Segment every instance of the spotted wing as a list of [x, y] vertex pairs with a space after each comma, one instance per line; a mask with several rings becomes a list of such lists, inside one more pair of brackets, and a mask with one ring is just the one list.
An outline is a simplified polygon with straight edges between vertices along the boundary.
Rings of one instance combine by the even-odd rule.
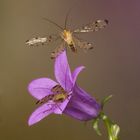
[[35, 46], [47, 44], [52, 42], [58, 39], [58, 36], [54, 35], [51, 35], [47, 37], [38, 37], [32, 38], [26, 41], [26, 45], [31, 46]]
[[55, 94], [51, 94], [47, 96], [46, 96], [40, 100], [37, 101], [36, 104], [41, 104], [46, 103], [51, 100], [53, 99], [54, 95]]
[[63, 42], [62, 44], [51, 53], [51, 59], [54, 59], [65, 50], [65, 46]]
[[54, 94], [58, 94], [63, 92], [64, 89], [59, 85], [55, 85], [51, 90]]
[[104, 19], [106, 20], [96, 20], [96, 21], [86, 25], [78, 29], [76, 29], [75, 28], [74, 33], [81, 33], [92, 32], [99, 31], [101, 29], [105, 28], [108, 24], [108, 20]]
[[82, 49], [86, 51], [89, 50], [93, 49], [94, 48], [93, 45], [94, 47], [93, 43], [89, 43], [89, 42], [83, 40], [76, 37], [73, 37], [76, 47], [77, 46]]

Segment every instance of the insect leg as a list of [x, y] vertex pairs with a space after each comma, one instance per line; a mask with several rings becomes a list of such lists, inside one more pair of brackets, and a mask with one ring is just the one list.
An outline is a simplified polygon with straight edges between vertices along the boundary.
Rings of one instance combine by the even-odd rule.
[[55, 59], [58, 55], [64, 51], [65, 47], [64, 43], [63, 43], [51, 53], [51, 59]]
[[56, 102], [57, 109], [58, 107], [60, 111], [63, 111], [57, 103]]

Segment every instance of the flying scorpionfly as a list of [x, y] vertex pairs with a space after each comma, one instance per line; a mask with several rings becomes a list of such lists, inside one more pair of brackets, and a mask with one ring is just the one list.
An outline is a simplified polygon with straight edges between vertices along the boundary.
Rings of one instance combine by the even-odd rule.
[[81, 33], [85, 33], [99, 31], [101, 29], [105, 28], [108, 23], [108, 20], [97, 20], [88, 24], [77, 29], [71, 30], [67, 29], [67, 26], [68, 12], [65, 19], [65, 23], [64, 28], [58, 25], [58, 24], [47, 18], [44, 18], [45, 20], [58, 27], [60, 30], [61, 31], [59, 35], [54, 34], [47, 37], [39, 37], [33, 38], [29, 40], [26, 41], [26, 45], [30, 46], [42, 44], [42, 45], [46, 43], [50, 43], [55, 40], [60, 39], [63, 41], [62, 44], [51, 53], [51, 58], [53, 59], [57, 57], [63, 50], [64, 52], [65, 47], [68, 46], [74, 53], [77, 52], [77, 47], [78, 47], [84, 50], [88, 50], [93, 49], [93, 44], [80, 39], [76, 36], [76, 34]]

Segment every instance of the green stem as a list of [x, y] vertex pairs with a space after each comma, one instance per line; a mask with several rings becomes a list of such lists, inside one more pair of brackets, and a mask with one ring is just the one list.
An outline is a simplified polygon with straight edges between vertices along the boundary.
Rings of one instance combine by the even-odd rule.
[[104, 106], [112, 97], [112, 95], [110, 95], [106, 97], [101, 101], [101, 109], [100, 113], [93, 121], [93, 127], [96, 132], [100, 137], [101, 135], [101, 131], [100, 133], [99, 125], [98, 125], [100, 120], [102, 120], [104, 122], [105, 126], [107, 129], [108, 136], [109, 140], [119, 140], [118, 136], [120, 131], [120, 127], [116, 124], [112, 122], [109, 118], [110, 117], [107, 117], [103, 111]]

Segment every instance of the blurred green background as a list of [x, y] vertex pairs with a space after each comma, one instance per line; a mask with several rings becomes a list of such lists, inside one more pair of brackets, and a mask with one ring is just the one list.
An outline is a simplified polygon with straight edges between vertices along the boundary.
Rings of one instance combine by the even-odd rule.
[[0, 139], [3, 140], [56, 140], [87, 140], [107, 140], [105, 128], [101, 126], [103, 133], [103, 137], [98, 137], [93, 130], [90, 123], [85, 124], [67, 116], [52, 115], [30, 128], [27, 124], [28, 117], [33, 112], [36, 107], [34, 98], [30, 96], [27, 90], [27, 85], [32, 80], [41, 77], [49, 77], [54, 79], [53, 62], [50, 58], [50, 54], [59, 43], [56, 42], [48, 46], [36, 47], [30, 48], [25, 45], [25, 41], [33, 37], [49, 35], [58, 32], [57, 28], [43, 20], [42, 17], [46, 17], [63, 26], [66, 14], [71, 7], [72, 9], [68, 22], [68, 28], [73, 29], [79, 27], [93, 20], [100, 19], [109, 19], [109, 25], [101, 31], [94, 33], [90, 33], [80, 36], [85, 39], [96, 44], [95, 49], [86, 53], [85, 53], [80, 50], [75, 56], [70, 50], [67, 54], [72, 71], [76, 66], [83, 65], [87, 68], [78, 76], [78, 84], [84, 89], [93, 95], [99, 101], [105, 96], [110, 94], [114, 95], [113, 99], [106, 106], [105, 111], [110, 117], [120, 125], [121, 129], [121, 139], [126, 140], [139, 139], [140, 135], [140, 115], [139, 111], [140, 93], [140, 15], [140, 0], [105, 0], [78, 0], [24, 0], [0, 0], [0, 81]]

